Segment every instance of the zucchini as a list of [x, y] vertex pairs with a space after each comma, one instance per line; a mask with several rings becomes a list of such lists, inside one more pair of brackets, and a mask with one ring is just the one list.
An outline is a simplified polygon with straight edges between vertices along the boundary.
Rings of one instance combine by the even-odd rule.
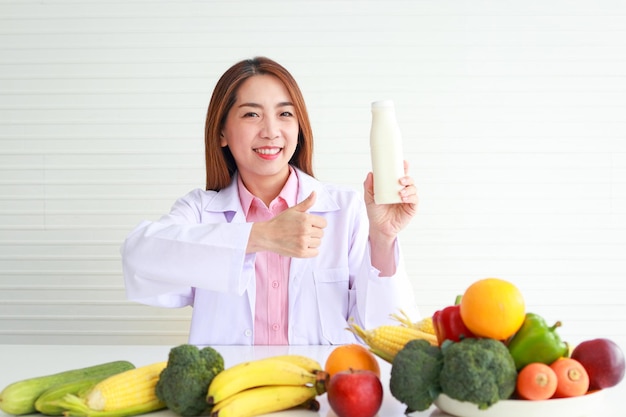
[[0, 395], [0, 409], [8, 414], [19, 415], [34, 413], [37, 411], [35, 404], [40, 395], [52, 387], [70, 382], [92, 378], [103, 378], [114, 374], [136, 368], [133, 364], [127, 361], [120, 360], [61, 372], [53, 374], [31, 378], [15, 382], [4, 388]]

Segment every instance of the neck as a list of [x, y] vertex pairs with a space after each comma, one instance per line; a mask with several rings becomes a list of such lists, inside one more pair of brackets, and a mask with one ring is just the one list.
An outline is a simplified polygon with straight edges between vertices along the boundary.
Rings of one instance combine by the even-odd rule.
[[288, 169], [284, 175], [277, 175], [258, 178], [251, 180], [241, 175], [241, 180], [250, 193], [262, 200], [264, 204], [268, 207], [273, 200], [278, 196], [285, 185], [289, 176], [290, 172]]

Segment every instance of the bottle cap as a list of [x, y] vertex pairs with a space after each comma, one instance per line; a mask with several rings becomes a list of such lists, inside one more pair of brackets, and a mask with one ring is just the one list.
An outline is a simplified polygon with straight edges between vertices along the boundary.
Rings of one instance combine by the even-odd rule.
[[394, 103], [393, 100], [381, 100], [379, 101], [373, 101], [371, 105], [372, 109], [379, 108], [392, 108], [394, 107]]

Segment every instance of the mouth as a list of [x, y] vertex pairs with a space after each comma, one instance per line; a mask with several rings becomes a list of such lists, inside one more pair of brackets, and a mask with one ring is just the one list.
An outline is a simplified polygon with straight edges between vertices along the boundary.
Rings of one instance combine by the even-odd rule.
[[276, 147], [265, 147], [263, 148], [256, 148], [252, 150], [257, 153], [263, 155], [275, 155], [282, 151], [282, 148]]

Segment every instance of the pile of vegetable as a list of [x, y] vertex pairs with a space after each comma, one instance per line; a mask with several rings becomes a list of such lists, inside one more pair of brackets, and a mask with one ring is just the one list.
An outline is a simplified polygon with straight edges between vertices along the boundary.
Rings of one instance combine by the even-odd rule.
[[477, 404], [479, 409], [485, 409], [501, 399], [507, 399], [512, 395], [515, 389], [517, 374], [513, 360], [506, 347], [502, 342], [488, 338], [465, 338], [458, 342], [447, 341], [440, 347], [432, 346], [422, 340], [411, 341], [395, 356], [392, 366], [390, 381], [390, 391], [395, 398], [407, 405], [407, 412], [422, 411], [429, 408], [440, 393], [444, 393], [452, 398]]
[[473, 283], [455, 303], [434, 313], [432, 319], [437, 341], [436, 347], [424, 340], [411, 340], [393, 357], [389, 390], [395, 398], [407, 406], [407, 412], [427, 410], [442, 393], [456, 400], [475, 404], [480, 409], [486, 409], [501, 400], [511, 399], [528, 400], [544, 400], [584, 395], [589, 392], [617, 385], [623, 379], [626, 369], [623, 352], [615, 342], [605, 338], [588, 340], [571, 349], [558, 333], [561, 322], [550, 325], [538, 314], [527, 312], [521, 292], [512, 283], [496, 278], [489, 278]]
[[[475, 404], [478, 409], [486, 409], [502, 400], [543, 400], [578, 396], [617, 385], [624, 377], [626, 370], [624, 354], [616, 343], [606, 338], [586, 340], [572, 348], [559, 335], [560, 321], [550, 325], [540, 315], [527, 311], [521, 292], [512, 283], [496, 278], [488, 278], [472, 283], [455, 303], [414, 324], [405, 314], [392, 316], [401, 323], [366, 330], [351, 322], [348, 330], [360, 337], [373, 353], [391, 364], [389, 386], [392, 396], [407, 406], [407, 412], [428, 410], [442, 393], [455, 400]], [[184, 344], [171, 349], [167, 360], [138, 367], [127, 361], [116, 361], [18, 381], [0, 391], [0, 410], [13, 415], [39, 413], [52, 416], [103, 417], [129, 417], [167, 408], [182, 417], [201, 415], [216, 417], [254, 416], [294, 407], [320, 409], [316, 397], [327, 393], [330, 376], [315, 359], [297, 355], [287, 355], [244, 362], [226, 369], [221, 354], [212, 348]], [[337, 404], [346, 402], [349, 391]]]
[[210, 408], [205, 399], [209, 385], [215, 376], [224, 370], [224, 361], [221, 355], [211, 347], [200, 348], [186, 344], [170, 349], [168, 360], [137, 367], [127, 361], [121, 360], [18, 381], [5, 387], [0, 393], [0, 409], [8, 414], [17, 415], [31, 414], [37, 412], [45, 415], [59, 416], [124, 417], [137, 415], [168, 408], [182, 416], [200, 415]]
[[[9, 385], [0, 392], [0, 410], [13, 415], [39, 413], [52, 416], [79, 417], [131, 417], [167, 408], [180, 417], [200, 416], [223, 417], [251, 417], [296, 407], [312, 410], [319, 410], [319, 403], [315, 397], [326, 393], [329, 376], [318, 361], [303, 355], [289, 354], [274, 356], [242, 362], [225, 369], [224, 360], [220, 353], [211, 347], [198, 347], [189, 343], [170, 348], [167, 360], [138, 367], [127, 361], [117, 361], [19, 381]], [[382, 403], [382, 385], [379, 398]], [[374, 380], [380, 384], [376, 375]]]
[[103, 380], [113, 375], [135, 369], [134, 365], [130, 362], [121, 360], [91, 366], [83, 368], [70, 370], [50, 375], [31, 378], [13, 383], [4, 388], [0, 395], [0, 409], [9, 414], [17, 415], [30, 414], [38, 411], [50, 415], [61, 415], [64, 410], [55, 403], [67, 394], [74, 394], [91, 389]]

